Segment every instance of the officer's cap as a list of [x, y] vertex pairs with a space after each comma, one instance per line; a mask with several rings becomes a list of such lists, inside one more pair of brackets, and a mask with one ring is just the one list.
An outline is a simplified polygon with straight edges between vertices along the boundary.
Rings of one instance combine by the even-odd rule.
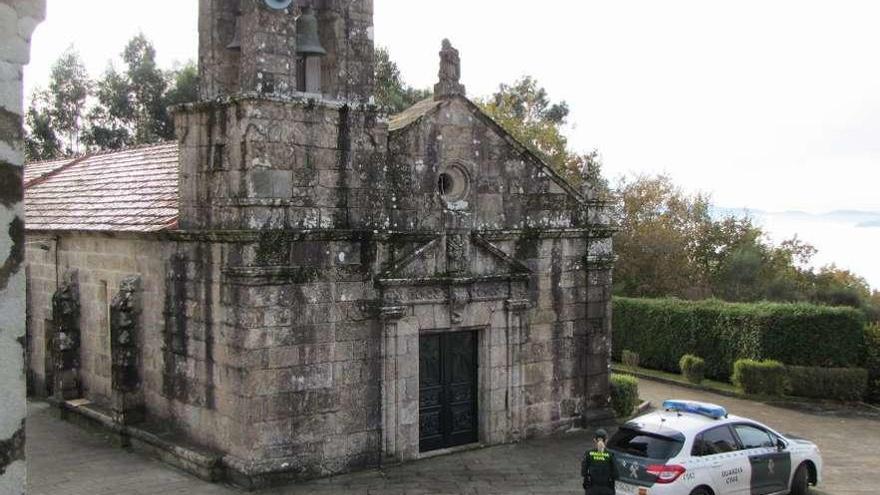
[[595, 435], [594, 433], [594, 438], [597, 439], [607, 440], [608, 436], [606, 430], [600, 428], [600, 429], [596, 430]]

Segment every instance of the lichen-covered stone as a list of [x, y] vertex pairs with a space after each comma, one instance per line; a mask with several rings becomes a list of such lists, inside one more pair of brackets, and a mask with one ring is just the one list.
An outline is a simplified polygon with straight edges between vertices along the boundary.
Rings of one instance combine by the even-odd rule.
[[15, 495], [24, 494], [26, 478], [24, 424], [26, 414], [24, 358], [23, 348], [27, 344], [25, 316], [26, 312], [25, 237], [22, 176], [23, 154], [23, 138], [22, 121], [23, 111], [22, 68], [30, 59], [30, 45], [32, 32], [45, 17], [45, 0], [2, 0], [0, 4], [0, 254], [0, 349], [0, 493]]
[[130, 276], [121, 281], [118, 293], [114, 296], [110, 305], [110, 326], [112, 373], [111, 380], [112, 393], [111, 406], [116, 420], [123, 424], [130, 424], [143, 420], [144, 411], [141, 373], [142, 345], [140, 317], [142, 311], [141, 290], [141, 278], [137, 276]]
[[[200, 1], [202, 101], [175, 109], [180, 155], [180, 230], [130, 238], [67, 233], [59, 238], [60, 252], [33, 253], [34, 321], [40, 322], [54, 259], [79, 270], [82, 295], [82, 381], [87, 399], [117, 405], [122, 415], [142, 402], [146, 418], [164, 422], [189, 440], [221, 452], [229, 479], [249, 487], [282, 480], [322, 476], [420, 457], [420, 336], [475, 332], [476, 440], [484, 444], [505, 443], [572, 427], [607, 411], [612, 247], [606, 206], [572, 187], [465, 98], [457, 52], [446, 43], [436, 96], [388, 120], [372, 103], [372, 1], [329, 0], [316, 3], [322, 45], [327, 49], [322, 95], [291, 91], [296, 69], [290, 62], [295, 11], [270, 12], [257, 0], [240, 1], [241, 55], [228, 51], [240, 2], [229, 0]], [[89, 333], [102, 326], [98, 280], [121, 289], [110, 303], [112, 381], [102, 363], [105, 343]]]

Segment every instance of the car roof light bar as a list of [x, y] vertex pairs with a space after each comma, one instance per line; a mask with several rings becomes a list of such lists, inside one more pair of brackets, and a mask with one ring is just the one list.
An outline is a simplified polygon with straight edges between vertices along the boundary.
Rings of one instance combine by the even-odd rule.
[[715, 404], [683, 400], [665, 400], [662, 406], [664, 410], [682, 413], [690, 413], [697, 414], [714, 419], [726, 418], [728, 414], [724, 407]]

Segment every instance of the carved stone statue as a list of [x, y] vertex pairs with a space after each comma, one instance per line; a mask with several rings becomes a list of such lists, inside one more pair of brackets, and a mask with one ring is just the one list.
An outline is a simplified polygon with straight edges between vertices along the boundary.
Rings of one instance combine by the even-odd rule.
[[447, 272], [451, 274], [458, 274], [465, 271], [467, 265], [465, 240], [463, 235], [457, 234], [448, 234], [446, 238], [447, 264]]
[[62, 282], [54, 294], [52, 299], [54, 335], [53, 339], [54, 367], [54, 375], [53, 394], [57, 400], [66, 400], [79, 398], [81, 394], [79, 371], [80, 365], [80, 297], [77, 270], [70, 270], [64, 273]]
[[444, 39], [440, 53], [440, 57], [439, 82], [435, 85], [434, 92], [435, 101], [436, 100], [455, 95], [466, 95], [465, 87], [460, 83], [461, 73], [461, 65], [459, 51], [453, 47], [448, 39]]

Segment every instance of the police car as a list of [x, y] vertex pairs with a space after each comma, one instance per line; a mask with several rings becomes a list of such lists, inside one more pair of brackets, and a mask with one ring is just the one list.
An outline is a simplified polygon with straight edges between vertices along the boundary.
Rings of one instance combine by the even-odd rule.
[[809, 441], [781, 434], [758, 422], [728, 414], [722, 406], [690, 401], [670, 400], [663, 403], [662, 409], [627, 422], [609, 439], [607, 449], [613, 453], [617, 474], [616, 495], [722, 495], [734, 494], [755, 495], [784, 494], [804, 495], [808, 490], [808, 485], [817, 485], [821, 479], [822, 461], [818, 447]]

